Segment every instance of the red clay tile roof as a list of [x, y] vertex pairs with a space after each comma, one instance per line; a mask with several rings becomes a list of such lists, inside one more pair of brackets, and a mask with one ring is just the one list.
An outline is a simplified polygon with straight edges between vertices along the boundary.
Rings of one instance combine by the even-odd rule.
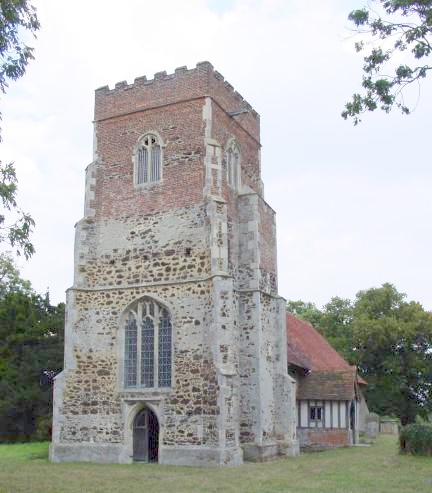
[[338, 370], [324, 371], [313, 371], [305, 376], [299, 376], [297, 380], [297, 398], [305, 400], [311, 399], [320, 400], [351, 400], [355, 398], [356, 381], [355, 383], [356, 373], [355, 368], [351, 368], [342, 371]]
[[355, 366], [351, 366], [327, 341], [310, 323], [301, 320], [287, 312], [288, 361], [289, 365], [300, 367], [310, 371], [306, 376], [298, 376], [297, 397], [301, 399], [351, 400], [354, 396], [357, 383], [366, 384], [366, 382], [358, 376]]
[[286, 321], [287, 325], [288, 351], [288, 363], [297, 364], [292, 360], [302, 358], [310, 363], [307, 369], [316, 371], [319, 370], [346, 370], [352, 368], [349, 364], [327, 341], [311, 324], [295, 317], [294, 315], [287, 313]]

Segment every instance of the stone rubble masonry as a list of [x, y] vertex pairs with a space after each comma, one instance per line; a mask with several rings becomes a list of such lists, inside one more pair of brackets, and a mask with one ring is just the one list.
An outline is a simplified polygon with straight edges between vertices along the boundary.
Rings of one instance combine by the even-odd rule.
[[[245, 459], [262, 460], [279, 455], [298, 454], [295, 411], [295, 381], [287, 375], [285, 313], [285, 301], [277, 293], [276, 238], [274, 211], [264, 201], [260, 170], [259, 115], [207, 61], [190, 70], [182, 67], [170, 75], [160, 71], [152, 81], [140, 76], [131, 86], [123, 82], [96, 90], [93, 161], [86, 169], [84, 216], [76, 225], [73, 286], [67, 292], [64, 371], [55, 379], [53, 434], [50, 459], [54, 461], [74, 460], [129, 463], [133, 461], [133, 421], [138, 412], [149, 406], [159, 421], [159, 463], [182, 465], [237, 465]], [[123, 388], [123, 372], [125, 315], [131, 305], [145, 297], [153, 298], [170, 312], [173, 329], [173, 351], [172, 388]], [[148, 132], [156, 133], [163, 143], [162, 180], [147, 186], [134, 186], [133, 158], [139, 138]], [[241, 153], [241, 186], [236, 191], [227, 184], [226, 147], [235, 138]]]

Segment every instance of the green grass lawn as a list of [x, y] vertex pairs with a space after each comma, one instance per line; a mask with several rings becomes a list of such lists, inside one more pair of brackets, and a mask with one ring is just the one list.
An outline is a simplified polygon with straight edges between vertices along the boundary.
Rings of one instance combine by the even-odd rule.
[[432, 493], [432, 457], [403, 456], [398, 454], [396, 437], [381, 437], [372, 447], [357, 447], [302, 455], [296, 458], [280, 459], [265, 463], [248, 463], [240, 467], [207, 469], [140, 464], [126, 465], [102, 465], [83, 463], [50, 464], [47, 459], [48, 443], [0, 445], [0, 493], [7, 493], [132, 493], [136, 492], [167, 493], [199, 492], [248, 493], [283, 492], [356, 493], [397, 493], [401, 492]]

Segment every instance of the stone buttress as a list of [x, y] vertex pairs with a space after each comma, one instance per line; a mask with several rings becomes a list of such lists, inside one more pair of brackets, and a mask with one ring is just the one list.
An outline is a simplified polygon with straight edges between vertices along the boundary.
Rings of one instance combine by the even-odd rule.
[[262, 460], [271, 456], [297, 454], [294, 381], [287, 374], [285, 315], [285, 301], [277, 295], [276, 237], [274, 212], [264, 201], [260, 170], [259, 116], [207, 61], [192, 69], [178, 68], [172, 76], [160, 71], [151, 81], [141, 76], [131, 86], [123, 82], [96, 90], [94, 161], [87, 167], [84, 218], [76, 225], [74, 285], [67, 292], [64, 370], [55, 379], [53, 434], [50, 454], [53, 461], [75, 460], [128, 463], [138, 459], [178, 465], [237, 465], [245, 459]]

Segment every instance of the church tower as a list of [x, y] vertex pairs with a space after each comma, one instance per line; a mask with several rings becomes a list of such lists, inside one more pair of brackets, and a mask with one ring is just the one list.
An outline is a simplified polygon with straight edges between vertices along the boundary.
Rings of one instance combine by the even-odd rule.
[[297, 454], [294, 382], [287, 373], [285, 303], [278, 295], [274, 212], [264, 200], [260, 171], [259, 115], [207, 61], [193, 69], [177, 68], [174, 74], [156, 73], [152, 81], [140, 76], [132, 85], [120, 81], [112, 90], [105, 86], [95, 91], [94, 160], [87, 168], [84, 217], [76, 226], [74, 283], [67, 293], [64, 371], [55, 378], [54, 415], [51, 457], [53, 461], [76, 460], [125, 463], [139, 461], [184, 465], [237, 465], [245, 459], [260, 460], [273, 456]]

